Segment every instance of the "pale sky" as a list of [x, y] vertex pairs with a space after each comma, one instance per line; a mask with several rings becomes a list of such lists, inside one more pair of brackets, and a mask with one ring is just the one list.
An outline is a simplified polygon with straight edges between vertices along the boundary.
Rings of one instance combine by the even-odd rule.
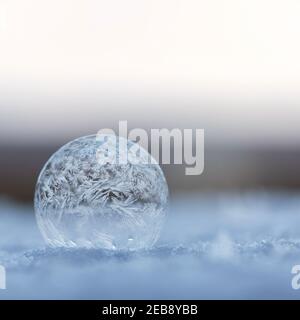
[[19, 140], [59, 139], [60, 135], [71, 135], [99, 129], [111, 121], [133, 119], [135, 126], [142, 126], [158, 118], [157, 125], [187, 127], [188, 125], [208, 128], [223, 137], [228, 133], [228, 139], [234, 141], [259, 143], [263, 134], [265, 143], [298, 144], [300, 111], [300, 2], [295, 0], [111, 0], [0, 0], [0, 142]]

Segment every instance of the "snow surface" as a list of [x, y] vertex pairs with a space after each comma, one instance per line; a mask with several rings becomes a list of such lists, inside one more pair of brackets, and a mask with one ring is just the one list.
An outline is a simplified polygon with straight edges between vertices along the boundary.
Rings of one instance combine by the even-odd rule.
[[46, 248], [42, 238], [37, 227], [32, 207], [14, 203], [5, 199], [0, 199], [0, 264], [6, 266], [7, 290], [0, 290], [0, 299], [173, 299], [252, 299], [285, 298], [300, 299], [300, 291], [292, 289], [291, 284], [292, 277], [291, 270], [295, 264], [300, 264], [300, 194], [279, 192], [250, 192], [242, 194], [230, 193], [210, 193], [175, 196], [171, 199], [171, 208], [159, 242], [152, 249], [132, 252], [89, 249], [74, 249]]

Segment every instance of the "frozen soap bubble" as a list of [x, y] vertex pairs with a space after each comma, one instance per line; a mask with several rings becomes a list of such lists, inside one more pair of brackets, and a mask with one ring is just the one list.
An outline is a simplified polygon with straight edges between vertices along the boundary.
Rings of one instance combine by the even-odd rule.
[[[45, 240], [50, 246], [99, 248], [114, 249], [138, 249], [150, 247], [157, 241], [167, 211], [168, 189], [162, 170], [149, 153], [132, 141], [111, 135], [101, 136], [92, 135], [79, 138], [68, 143], [54, 153], [45, 165], [39, 176], [36, 187], [34, 203], [38, 225]], [[118, 161], [127, 154], [129, 162]], [[144, 159], [152, 159], [151, 163], [146, 163]]]

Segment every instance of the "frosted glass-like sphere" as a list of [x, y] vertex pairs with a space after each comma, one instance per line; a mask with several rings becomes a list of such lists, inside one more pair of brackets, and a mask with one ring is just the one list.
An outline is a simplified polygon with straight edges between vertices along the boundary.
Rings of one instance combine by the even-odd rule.
[[[45, 241], [51, 246], [100, 248], [113, 249], [138, 249], [150, 247], [157, 241], [167, 211], [168, 189], [162, 170], [149, 153], [135, 143], [120, 137], [110, 136], [105, 136], [105, 144], [100, 136], [93, 135], [79, 138], [68, 143], [54, 153], [45, 165], [39, 176], [36, 187], [34, 203], [37, 222]], [[114, 161], [126, 155], [127, 151], [129, 161], [125, 163]], [[145, 159], [152, 159], [151, 164], [145, 163]], [[136, 146], [140, 152], [136, 154]]]

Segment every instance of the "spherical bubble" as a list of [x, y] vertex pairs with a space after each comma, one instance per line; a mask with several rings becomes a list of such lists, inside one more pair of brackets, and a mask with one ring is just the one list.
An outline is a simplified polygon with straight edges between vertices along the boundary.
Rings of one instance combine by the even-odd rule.
[[[45, 240], [50, 246], [77, 247], [116, 249], [138, 249], [150, 247], [157, 241], [167, 211], [168, 193], [168, 187], [161, 169], [149, 153], [135, 143], [120, 137], [111, 135], [101, 136], [92, 135], [79, 138], [68, 143], [58, 150], [47, 162], [41, 172], [37, 181], [34, 204], [38, 225]], [[124, 161], [126, 154], [129, 161]]]

